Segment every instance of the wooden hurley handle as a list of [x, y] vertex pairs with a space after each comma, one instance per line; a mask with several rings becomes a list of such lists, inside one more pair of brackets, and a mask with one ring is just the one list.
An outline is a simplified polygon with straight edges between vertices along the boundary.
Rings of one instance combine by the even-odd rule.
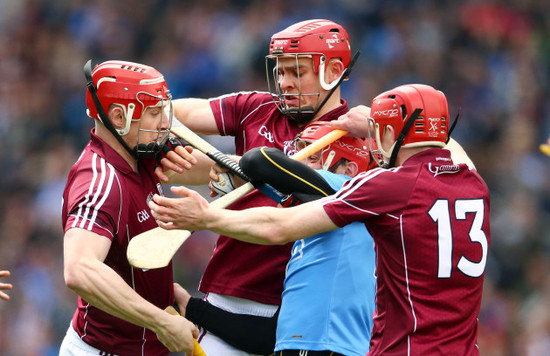
[[[196, 339], [192, 339], [194, 340], [193, 356], [206, 356], [205, 352], [204, 351]], [[165, 311], [173, 315], [180, 315], [177, 311], [173, 306], [169, 306], [165, 308]]]

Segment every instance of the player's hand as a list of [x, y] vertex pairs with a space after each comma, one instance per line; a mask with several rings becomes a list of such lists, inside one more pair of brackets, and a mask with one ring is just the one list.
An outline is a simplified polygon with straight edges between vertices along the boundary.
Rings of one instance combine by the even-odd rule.
[[348, 131], [350, 136], [359, 137], [368, 137], [369, 122], [370, 112], [370, 108], [364, 105], [360, 105], [350, 109], [346, 114], [342, 115], [336, 120], [330, 122], [332, 127], [343, 130]]
[[291, 207], [298, 205], [302, 203], [294, 194], [288, 194], [283, 197], [280, 203], [281, 206], [286, 208]]
[[[0, 283], [0, 290], [10, 290], [13, 288], [12, 284], [8, 283]], [[10, 272], [6, 270], [2, 270], [1, 272], [0, 270], [0, 278], [10, 276]], [[0, 291], [0, 299], [5, 300], [9, 300], [10, 298], [10, 296], [5, 293]]]
[[181, 229], [195, 231], [206, 229], [206, 222], [207, 212], [209, 208], [209, 204], [207, 200], [202, 197], [199, 193], [183, 186], [172, 186], [171, 189], [174, 193], [181, 196], [181, 198], [171, 198], [162, 196], [155, 194], [149, 203], [149, 207], [157, 223], [160, 227], [168, 230]]
[[160, 342], [161, 342], [172, 352], [184, 352], [189, 355], [193, 355], [194, 342], [194, 338], [198, 337], [199, 331], [197, 327], [191, 322], [182, 316], [165, 313], [159, 327], [155, 330], [153, 330], [156, 334]]
[[175, 301], [179, 309], [179, 313], [183, 316], [185, 317], [186, 313], [186, 308], [191, 296], [188, 291], [183, 288], [182, 286], [177, 283], [174, 283], [174, 291]]
[[[215, 197], [219, 195], [212, 186], [212, 181], [217, 182], [220, 180], [219, 174], [228, 172], [230, 171], [226, 168], [215, 163], [211, 168], [209, 173], [210, 181], [209, 185], [210, 193], [210, 197]], [[232, 182], [235, 189], [241, 186], [246, 183], [243, 179], [234, 174], [232, 176]], [[238, 163], [242, 156], [230, 155], [228, 156]]]
[[193, 165], [197, 163], [197, 159], [191, 154], [193, 152], [193, 148], [185, 143], [186, 142], [176, 137], [170, 137], [161, 150], [157, 155], [157, 166], [154, 171], [161, 181], [165, 183], [169, 182], [169, 176], [164, 172], [171, 171], [178, 173], [182, 173], [186, 170], [191, 169]]

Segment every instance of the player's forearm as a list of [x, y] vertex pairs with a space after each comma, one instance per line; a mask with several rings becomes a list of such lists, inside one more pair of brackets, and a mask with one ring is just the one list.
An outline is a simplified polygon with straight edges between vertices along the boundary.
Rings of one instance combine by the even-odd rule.
[[210, 102], [206, 99], [192, 98], [176, 99], [172, 101], [175, 118], [197, 134], [211, 135], [219, 134], [212, 111], [210, 107]]
[[327, 216], [319, 203], [315, 201], [295, 207], [283, 209], [268, 207], [262, 207], [238, 211], [209, 208], [204, 214], [203, 219], [206, 229], [243, 241], [258, 244], [283, 244], [311, 236], [326, 231], [337, 228]]
[[166, 184], [194, 185], [204, 185], [208, 184], [210, 180], [209, 173], [214, 161], [198, 150], [193, 150], [192, 155], [197, 159], [197, 163], [189, 170], [185, 170], [184, 172], [179, 174], [173, 171], [166, 172], [166, 174], [169, 178], [169, 182]]
[[70, 271], [65, 273], [66, 282], [69, 288], [79, 295], [86, 301], [98, 308], [112, 315], [137, 325], [145, 327], [156, 332], [155, 328], [162, 324], [163, 318], [170, 317], [160, 309], [140, 296], [129, 286], [125, 282], [116, 272], [99, 260], [83, 259], [78, 264], [74, 264], [70, 267]]
[[282, 227], [281, 218], [271, 215], [272, 211], [278, 209], [269, 207], [247, 209], [243, 211], [239, 211], [209, 208], [203, 218], [205, 229], [246, 242], [258, 244], [283, 244], [293, 240]]

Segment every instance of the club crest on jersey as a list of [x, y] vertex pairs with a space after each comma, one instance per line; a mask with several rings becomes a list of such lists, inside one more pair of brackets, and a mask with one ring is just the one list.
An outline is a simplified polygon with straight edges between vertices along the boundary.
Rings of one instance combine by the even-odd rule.
[[297, 151], [295, 143], [295, 140], [288, 140], [283, 142], [283, 151], [286, 156], [290, 156], [296, 153]]

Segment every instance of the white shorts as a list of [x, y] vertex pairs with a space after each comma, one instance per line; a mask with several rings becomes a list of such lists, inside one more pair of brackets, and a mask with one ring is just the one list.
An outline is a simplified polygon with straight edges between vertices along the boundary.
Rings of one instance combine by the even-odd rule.
[[117, 355], [108, 353], [95, 348], [89, 345], [82, 340], [78, 334], [74, 329], [71, 322], [59, 350], [59, 356], [89, 356], [93, 355], [95, 356], [99, 355], [104, 356], [117, 356]]
[[[278, 309], [277, 305], [264, 304], [245, 299], [213, 293], [209, 293], [205, 295], [204, 300], [215, 306], [227, 311], [235, 313], [261, 316], [266, 317], [272, 317]], [[198, 340], [206, 355], [241, 356], [256, 356], [254, 355], [237, 349], [227, 343], [215, 335], [201, 328], [201, 333]]]

